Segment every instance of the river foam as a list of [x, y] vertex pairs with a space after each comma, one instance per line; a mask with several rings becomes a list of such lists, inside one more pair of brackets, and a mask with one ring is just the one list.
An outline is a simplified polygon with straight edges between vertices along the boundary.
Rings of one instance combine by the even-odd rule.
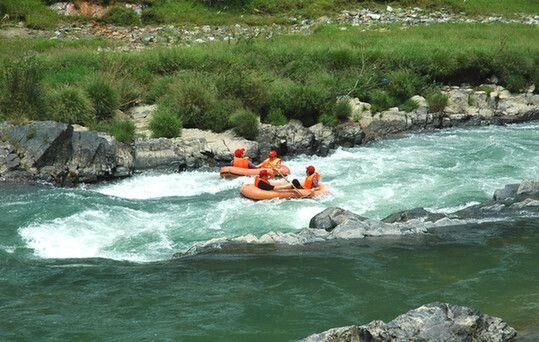
[[[331, 187], [331, 196], [314, 200], [310, 199], [278, 200], [253, 202], [239, 196], [239, 187], [249, 179], [222, 180], [216, 172], [189, 171], [178, 174], [142, 174], [122, 181], [70, 190], [53, 188], [54, 201], [36, 195], [29, 207], [46, 202], [48, 207], [33, 210], [29, 223], [19, 227], [18, 231], [24, 242], [39, 258], [90, 258], [97, 257], [136, 261], [150, 261], [170, 258], [173, 253], [185, 251], [196, 244], [216, 238], [231, 238], [250, 234], [261, 236], [269, 232], [294, 233], [307, 226], [311, 217], [329, 206], [338, 206], [368, 217], [379, 219], [396, 211], [422, 206], [435, 211], [448, 212], [489, 198], [496, 188], [528, 178], [536, 178], [539, 174], [539, 124], [515, 125], [516, 126], [450, 130], [429, 134], [412, 135], [401, 139], [377, 142], [367, 147], [339, 149], [327, 157], [312, 157], [302, 156], [286, 161], [293, 171], [292, 178], [300, 178], [307, 164], [314, 164], [322, 175], [322, 181]], [[9, 209], [24, 212], [26, 207], [10, 204]], [[23, 202], [30, 200], [26, 195]]]

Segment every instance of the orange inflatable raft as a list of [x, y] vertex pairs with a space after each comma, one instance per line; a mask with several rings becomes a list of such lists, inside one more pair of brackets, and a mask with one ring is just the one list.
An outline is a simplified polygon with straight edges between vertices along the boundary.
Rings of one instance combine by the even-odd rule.
[[[241, 168], [229, 166], [225, 166], [220, 169], [220, 173], [221, 177], [226, 178], [230, 178], [244, 176], [257, 176], [262, 169], [253, 169]], [[290, 174], [290, 170], [286, 165], [281, 165], [280, 170], [281, 174], [286, 176]], [[280, 177], [279, 173], [271, 169], [267, 168], [268, 173], [273, 177]]]
[[251, 184], [246, 184], [241, 187], [241, 195], [252, 200], [267, 200], [277, 198], [287, 199], [288, 198], [309, 198], [322, 196], [328, 194], [328, 189], [324, 184], [320, 184], [319, 188], [313, 193], [309, 190], [301, 189], [293, 190], [295, 189], [286, 190], [274, 191], [276, 190], [268, 191], [259, 189], [255, 185]]

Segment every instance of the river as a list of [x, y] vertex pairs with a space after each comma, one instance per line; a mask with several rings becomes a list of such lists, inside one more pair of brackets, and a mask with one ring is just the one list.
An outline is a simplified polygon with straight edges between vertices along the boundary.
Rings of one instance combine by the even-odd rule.
[[455, 129], [377, 142], [365, 147], [341, 149], [327, 157], [300, 157], [285, 161], [299, 178], [307, 164], [314, 164], [332, 190], [331, 196], [315, 200], [305, 199], [252, 202], [239, 196], [239, 187], [246, 179], [221, 180], [216, 172], [193, 171], [176, 174], [144, 174], [116, 182], [65, 189], [44, 185], [0, 185], [0, 340], [16, 338], [99, 339], [149, 339], [292, 340], [333, 327], [380, 319], [387, 320], [430, 301], [443, 301], [476, 307], [484, 312], [504, 318], [519, 331], [539, 326], [539, 248], [538, 217], [511, 217], [491, 222], [471, 222], [457, 226], [438, 228], [428, 234], [374, 238], [295, 251], [258, 253], [253, 255], [203, 256], [172, 260], [172, 255], [208, 239], [274, 231], [293, 232], [307, 226], [311, 216], [330, 206], [339, 206], [370, 218], [381, 218], [395, 211], [422, 206], [434, 211], [449, 212], [489, 199], [495, 189], [526, 179], [539, 178], [539, 123], [499, 127], [492, 126], [472, 129]]

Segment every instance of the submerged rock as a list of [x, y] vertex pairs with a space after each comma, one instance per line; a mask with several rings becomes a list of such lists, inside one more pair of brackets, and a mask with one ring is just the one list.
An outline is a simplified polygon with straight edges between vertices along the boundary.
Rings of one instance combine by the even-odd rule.
[[309, 342], [336, 341], [458, 341], [509, 341], [517, 335], [516, 330], [500, 318], [483, 314], [477, 310], [472, 308], [444, 303], [430, 303], [399, 316], [387, 323], [377, 320], [365, 325], [354, 325], [331, 329], [321, 333], [308, 336], [304, 341]]
[[309, 228], [316, 229], [323, 229], [329, 232], [336, 228], [338, 226], [342, 224], [346, 224], [348, 225], [367, 220], [367, 218], [361, 216], [353, 213], [347, 210], [342, 209], [337, 207], [331, 207], [314, 216], [310, 221]]
[[423, 219], [421, 220], [435, 222], [448, 216], [444, 214], [438, 213], [433, 213], [426, 210], [420, 207], [391, 214], [382, 220], [382, 222], [390, 223], [401, 222], [406, 222], [412, 220]]

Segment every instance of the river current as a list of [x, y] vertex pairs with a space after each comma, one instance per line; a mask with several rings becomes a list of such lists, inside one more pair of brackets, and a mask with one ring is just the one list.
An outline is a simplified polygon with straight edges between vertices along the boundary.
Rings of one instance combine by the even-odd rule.
[[286, 340], [299, 338], [328, 328], [380, 319], [388, 320], [410, 309], [435, 300], [477, 307], [488, 314], [500, 316], [521, 331], [539, 326], [538, 217], [511, 217], [493, 222], [471, 222], [454, 227], [441, 227], [426, 235], [376, 238], [294, 252], [227, 256], [201, 256], [173, 261], [171, 256], [207, 239], [253, 234], [259, 236], [270, 231], [294, 232], [307, 226], [311, 217], [329, 206], [339, 206], [370, 218], [381, 218], [396, 211], [422, 206], [438, 212], [451, 212], [490, 198], [494, 190], [510, 183], [539, 178], [539, 124], [530, 124], [449, 130], [377, 142], [363, 148], [339, 149], [327, 157], [300, 157], [285, 161], [299, 178], [307, 165], [314, 164], [332, 193], [327, 198], [253, 202], [240, 197], [239, 188], [245, 179], [221, 180], [217, 172], [196, 171], [172, 174], [147, 173], [116, 182], [65, 189], [44, 185], [0, 185], [0, 340], [13, 338], [104, 339], [236, 339]]

